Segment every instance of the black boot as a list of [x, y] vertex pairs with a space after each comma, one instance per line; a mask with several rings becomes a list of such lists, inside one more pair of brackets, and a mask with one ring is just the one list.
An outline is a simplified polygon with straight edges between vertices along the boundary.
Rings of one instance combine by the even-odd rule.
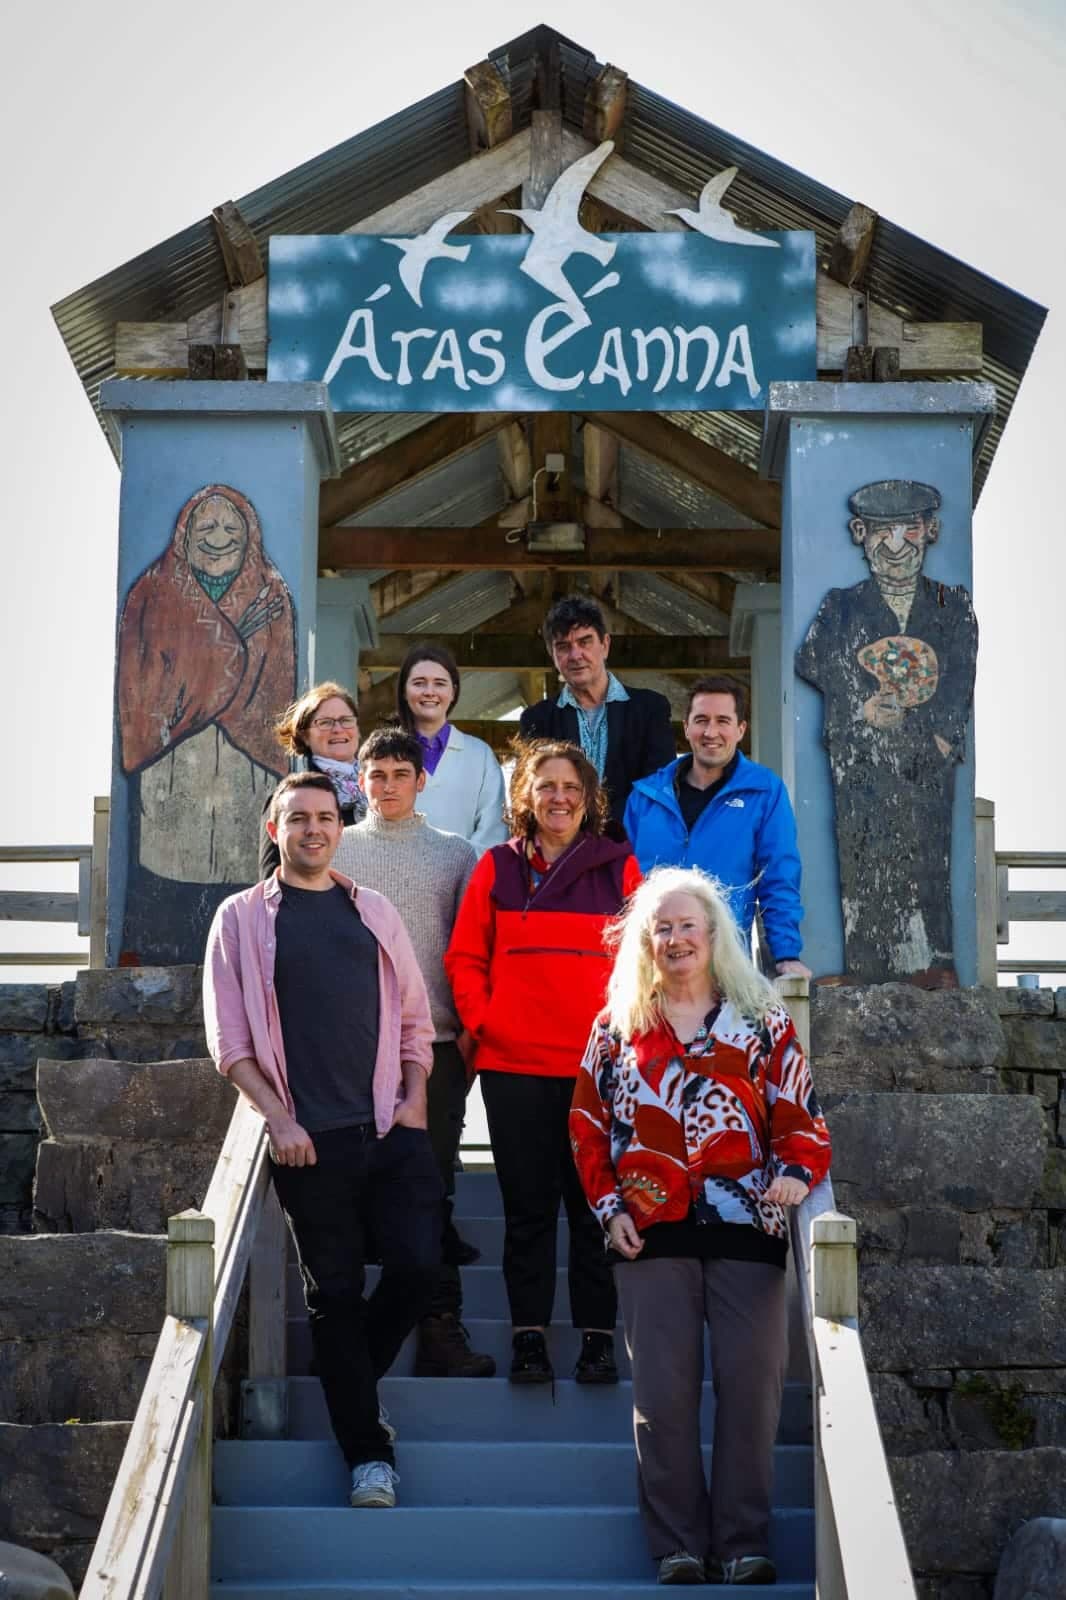
[[543, 1333], [537, 1329], [525, 1329], [513, 1335], [513, 1355], [510, 1373], [510, 1382], [517, 1384], [539, 1384], [553, 1381], [554, 1374]]
[[588, 1331], [583, 1334], [581, 1351], [575, 1369], [575, 1379], [579, 1384], [615, 1384], [620, 1380], [615, 1359], [613, 1337], [605, 1332]]
[[418, 1344], [414, 1372], [416, 1376], [477, 1378], [495, 1376], [495, 1360], [489, 1355], [471, 1350], [466, 1329], [453, 1313], [428, 1316], [419, 1323]]

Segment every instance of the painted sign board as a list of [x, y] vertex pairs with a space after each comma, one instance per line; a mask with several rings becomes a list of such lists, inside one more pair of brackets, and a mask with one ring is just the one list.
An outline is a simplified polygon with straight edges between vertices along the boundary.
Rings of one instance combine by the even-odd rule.
[[612, 149], [608, 142], [563, 172], [540, 209], [516, 211], [529, 231], [523, 235], [452, 236], [468, 213], [450, 212], [416, 237], [276, 236], [270, 240], [268, 379], [325, 382], [336, 411], [714, 410], [762, 409], [769, 382], [816, 377], [815, 238], [811, 232], [754, 233], [738, 227], [719, 202], [734, 168], [710, 181], [695, 211], [681, 210], [684, 231], [595, 235], [582, 227], [577, 214], [584, 186]]

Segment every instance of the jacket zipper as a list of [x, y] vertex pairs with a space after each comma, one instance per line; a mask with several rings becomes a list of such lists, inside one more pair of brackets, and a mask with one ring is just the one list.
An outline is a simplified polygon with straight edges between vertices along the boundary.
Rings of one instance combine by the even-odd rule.
[[551, 954], [556, 955], [563, 954], [572, 956], [587, 957], [603, 960], [607, 959], [606, 953], [597, 951], [562, 947], [539, 946], [531, 947], [506, 948], [502, 953], [506, 956], [541, 955]]

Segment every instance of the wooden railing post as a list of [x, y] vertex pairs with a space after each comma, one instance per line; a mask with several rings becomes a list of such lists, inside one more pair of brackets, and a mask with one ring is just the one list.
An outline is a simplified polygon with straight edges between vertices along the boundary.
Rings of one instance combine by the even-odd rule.
[[182, 1321], [207, 1322], [207, 1336], [199, 1361], [197, 1377], [198, 1434], [185, 1485], [181, 1516], [167, 1565], [163, 1594], [165, 1600], [208, 1600], [210, 1585], [211, 1476], [213, 1441], [212, 1393], [213, 1389], [213, 1343], [211, 1330], [215, 1289], [214, 1220], [192, 1209], [168, 1219], [166, 1314]]
[[242, 1385], [241, 1435], [247, 1438], [283, 1438], [287, 1430], [287, 1357], [286, 1223], [272, 1182], [268, 1184], [249, 1264], [249, 1329], [248, 1378]]
[[811, 1042], [810, 1027], [810, 980], [805, 977], [793, 976], [776, 977], [775, 986], [792, 1019], [805, 1054], [810, 1057]]
[[975, 801], [976, 887], [977, 926], [977, 975], [979, 984], [988, 987], [997, 987], [997, 942], [998, 908], [995, 844], [995, 803], [979, 796]]
[[103, 968], [106, 958], [106, 935], [110, 796], [95, 796], [90, 874], [88, 935], [90, 940], [89, 962], [90, 968]]
[[857, 1227], [854, 1219], [839, 1213], [824, 1213], [814, 1219], [811, 1226], [812, 1256], [812, 1296], [814, 1315], [838, 1323], [858, 1315]]

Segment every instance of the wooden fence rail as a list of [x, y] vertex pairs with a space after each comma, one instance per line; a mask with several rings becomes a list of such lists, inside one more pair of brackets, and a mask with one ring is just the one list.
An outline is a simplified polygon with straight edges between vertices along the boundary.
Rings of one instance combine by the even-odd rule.
[[46, 952], [0, 951], [0, 965], [66, 965], [103, 967], [105, 958], [107, 871], [110, 801], [106, 795], [95, 799], [92, 843], [85, 845], [0, 845], [0, 864], [49, 864], [78, 862], [78, 893], [13, 890], [0, 891], [0, 921], [76, 923], [79, 936], [89, 938], [88, 961], [83, 952]]
[[1066, 852], [1034, 851], [1005, 851], [995, 848], [995, 803], [979, 797], [975, 803], [977, 862], [978, 983], [995, 987], [1000, 973], [1066, 974], [1066, 959], [1041, 958], [999, 959], [996, 948], [1009, 945], [1011, 924], [1022, 922], [1066, 922], [1066, 891], [1011, 889], [1010, 870], [1066, 871]]

